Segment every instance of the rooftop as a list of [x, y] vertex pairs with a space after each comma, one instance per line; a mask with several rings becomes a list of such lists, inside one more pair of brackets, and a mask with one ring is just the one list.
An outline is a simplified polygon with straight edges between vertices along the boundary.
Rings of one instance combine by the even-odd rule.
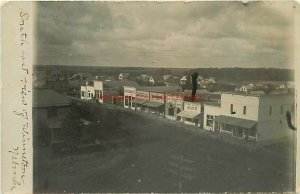
[[33, 89], [33, 105], [31, 105], [35, 108], [52, 107], [66, 106], [70, 105], [70, 100], [64, 96], [57, 92], [51, 89], [44, 89], [38, 88], [40, 89], [35, 88], [37, 89]]
[[152, 87], [138, 87], [137, 90], [144, 91], [160, 92], [165, 92], [169, 93], [172, 92], [170, 93], [175, 92], [181, 92], [181, 87], [179, 86], [154, 86]]

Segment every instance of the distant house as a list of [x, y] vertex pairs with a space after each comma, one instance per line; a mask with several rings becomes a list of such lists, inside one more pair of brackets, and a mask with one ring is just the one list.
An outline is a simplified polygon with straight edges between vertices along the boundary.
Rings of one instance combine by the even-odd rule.
[[206, 79], [206, 83], [216, 83], [216, 78], [214, 77], [208, 77], [210, 78]]
[[184, 76], [180, 79], [180, 83], [181, 85], [185, 85], [188, 84], [189, 81], [191, 81], [191, 76], [186, 75]]
[[143, 74], [139, 77], [143, 84], [144, 83], [147, 85], [154, 85], [155, 81], [153, 77], [149, 75]]
[[[71, 103], [69, 99], [55, 91], [51, 89], [33, 89], [33, 99], [32, 112], [33, 122], [34, 136], [33, 140], [40, 140], [44, 144], [49, 144], [53, 135], [56, 130], [61, 130], [61, 123], [66, 117], [69, 113], [71, 105]], [[35, 147], [39, 142], [33, 141]]]
[[171, 80], [173, 76], [169, 74], [167, 75], [163, 75], [163, 79], [166, 81], [170, 80], [170, 78]]
[[249, 93], [251, 91], [255, 90], [255, 88], [253, 84], [250, 84], [246, 85], [242, 85], [237, 87], [236, 90], [237, 91], [244, 92], [245, 93]]
[[129, 73], [120, 73], [118, 78], [119, 80], [128, 79], [129, 75]]

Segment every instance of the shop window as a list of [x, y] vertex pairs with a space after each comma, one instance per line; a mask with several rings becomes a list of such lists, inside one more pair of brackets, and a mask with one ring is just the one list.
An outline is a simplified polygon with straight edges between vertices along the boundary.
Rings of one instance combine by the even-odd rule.
[[214, 116], [212, 115], [207, 115], [206, 122], [206, 126], [208, 126], [212, 127], [213, 126], [213, 122]]
[[97, 98], [97, 100], [100, 96], [100, 91], [99, 90], [95, 90], [95, 98]]
[[168, 113], [170, 116], [174, 116], [175, 114], [175, 108], [171, 106], [171, 107], [168, 108]]
[[252, 127], [249, 131], [249, 136], [252, 137], [256, 138], [257, 130], [255, 126], [253, 129]]
[[47, 117], [49, 118], [53, 118], [57, 116], [58, 112], [56, 108], [48, 108], [47, 111]]
[[233, 126], [228, 124], [226, 124], [225, 124], [223, 129], [222, 127], [222, 130], [228, 132], [232, 132], [233, 130]]
[[243, 137], [243, 128], [241, 127], [237, 127], [234, 131], [233, 136], [238, 137]]
[[129, 106], [129, 100], [128, 96], [125, 96], [125, 106]]

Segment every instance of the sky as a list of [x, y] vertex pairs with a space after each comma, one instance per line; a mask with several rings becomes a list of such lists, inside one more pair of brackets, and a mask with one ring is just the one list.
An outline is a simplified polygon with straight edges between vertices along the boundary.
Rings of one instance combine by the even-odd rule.
[[293, 2], [252, 2], [245, 4], [241, 2], [126, 2], [119, 3], [115, 2], [39, 2], [36, 28], [37, 38], [37, 57], [36, 64], [41, 65], [62, 65], [136, 67], [162, 67], [195, 68], [220, 67], [238, 67], [245, 68], [254, 67], [293, 68], [294, 26], [294, 6]]

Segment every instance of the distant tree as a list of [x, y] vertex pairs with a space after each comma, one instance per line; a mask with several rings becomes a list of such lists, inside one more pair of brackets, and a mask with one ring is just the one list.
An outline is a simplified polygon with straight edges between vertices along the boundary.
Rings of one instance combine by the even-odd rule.
[[265, 86], [262, 90], [263, 90], [265, 94], [269, 94], [276, 89], [275, 88], [275, 87], [269, 84]]

